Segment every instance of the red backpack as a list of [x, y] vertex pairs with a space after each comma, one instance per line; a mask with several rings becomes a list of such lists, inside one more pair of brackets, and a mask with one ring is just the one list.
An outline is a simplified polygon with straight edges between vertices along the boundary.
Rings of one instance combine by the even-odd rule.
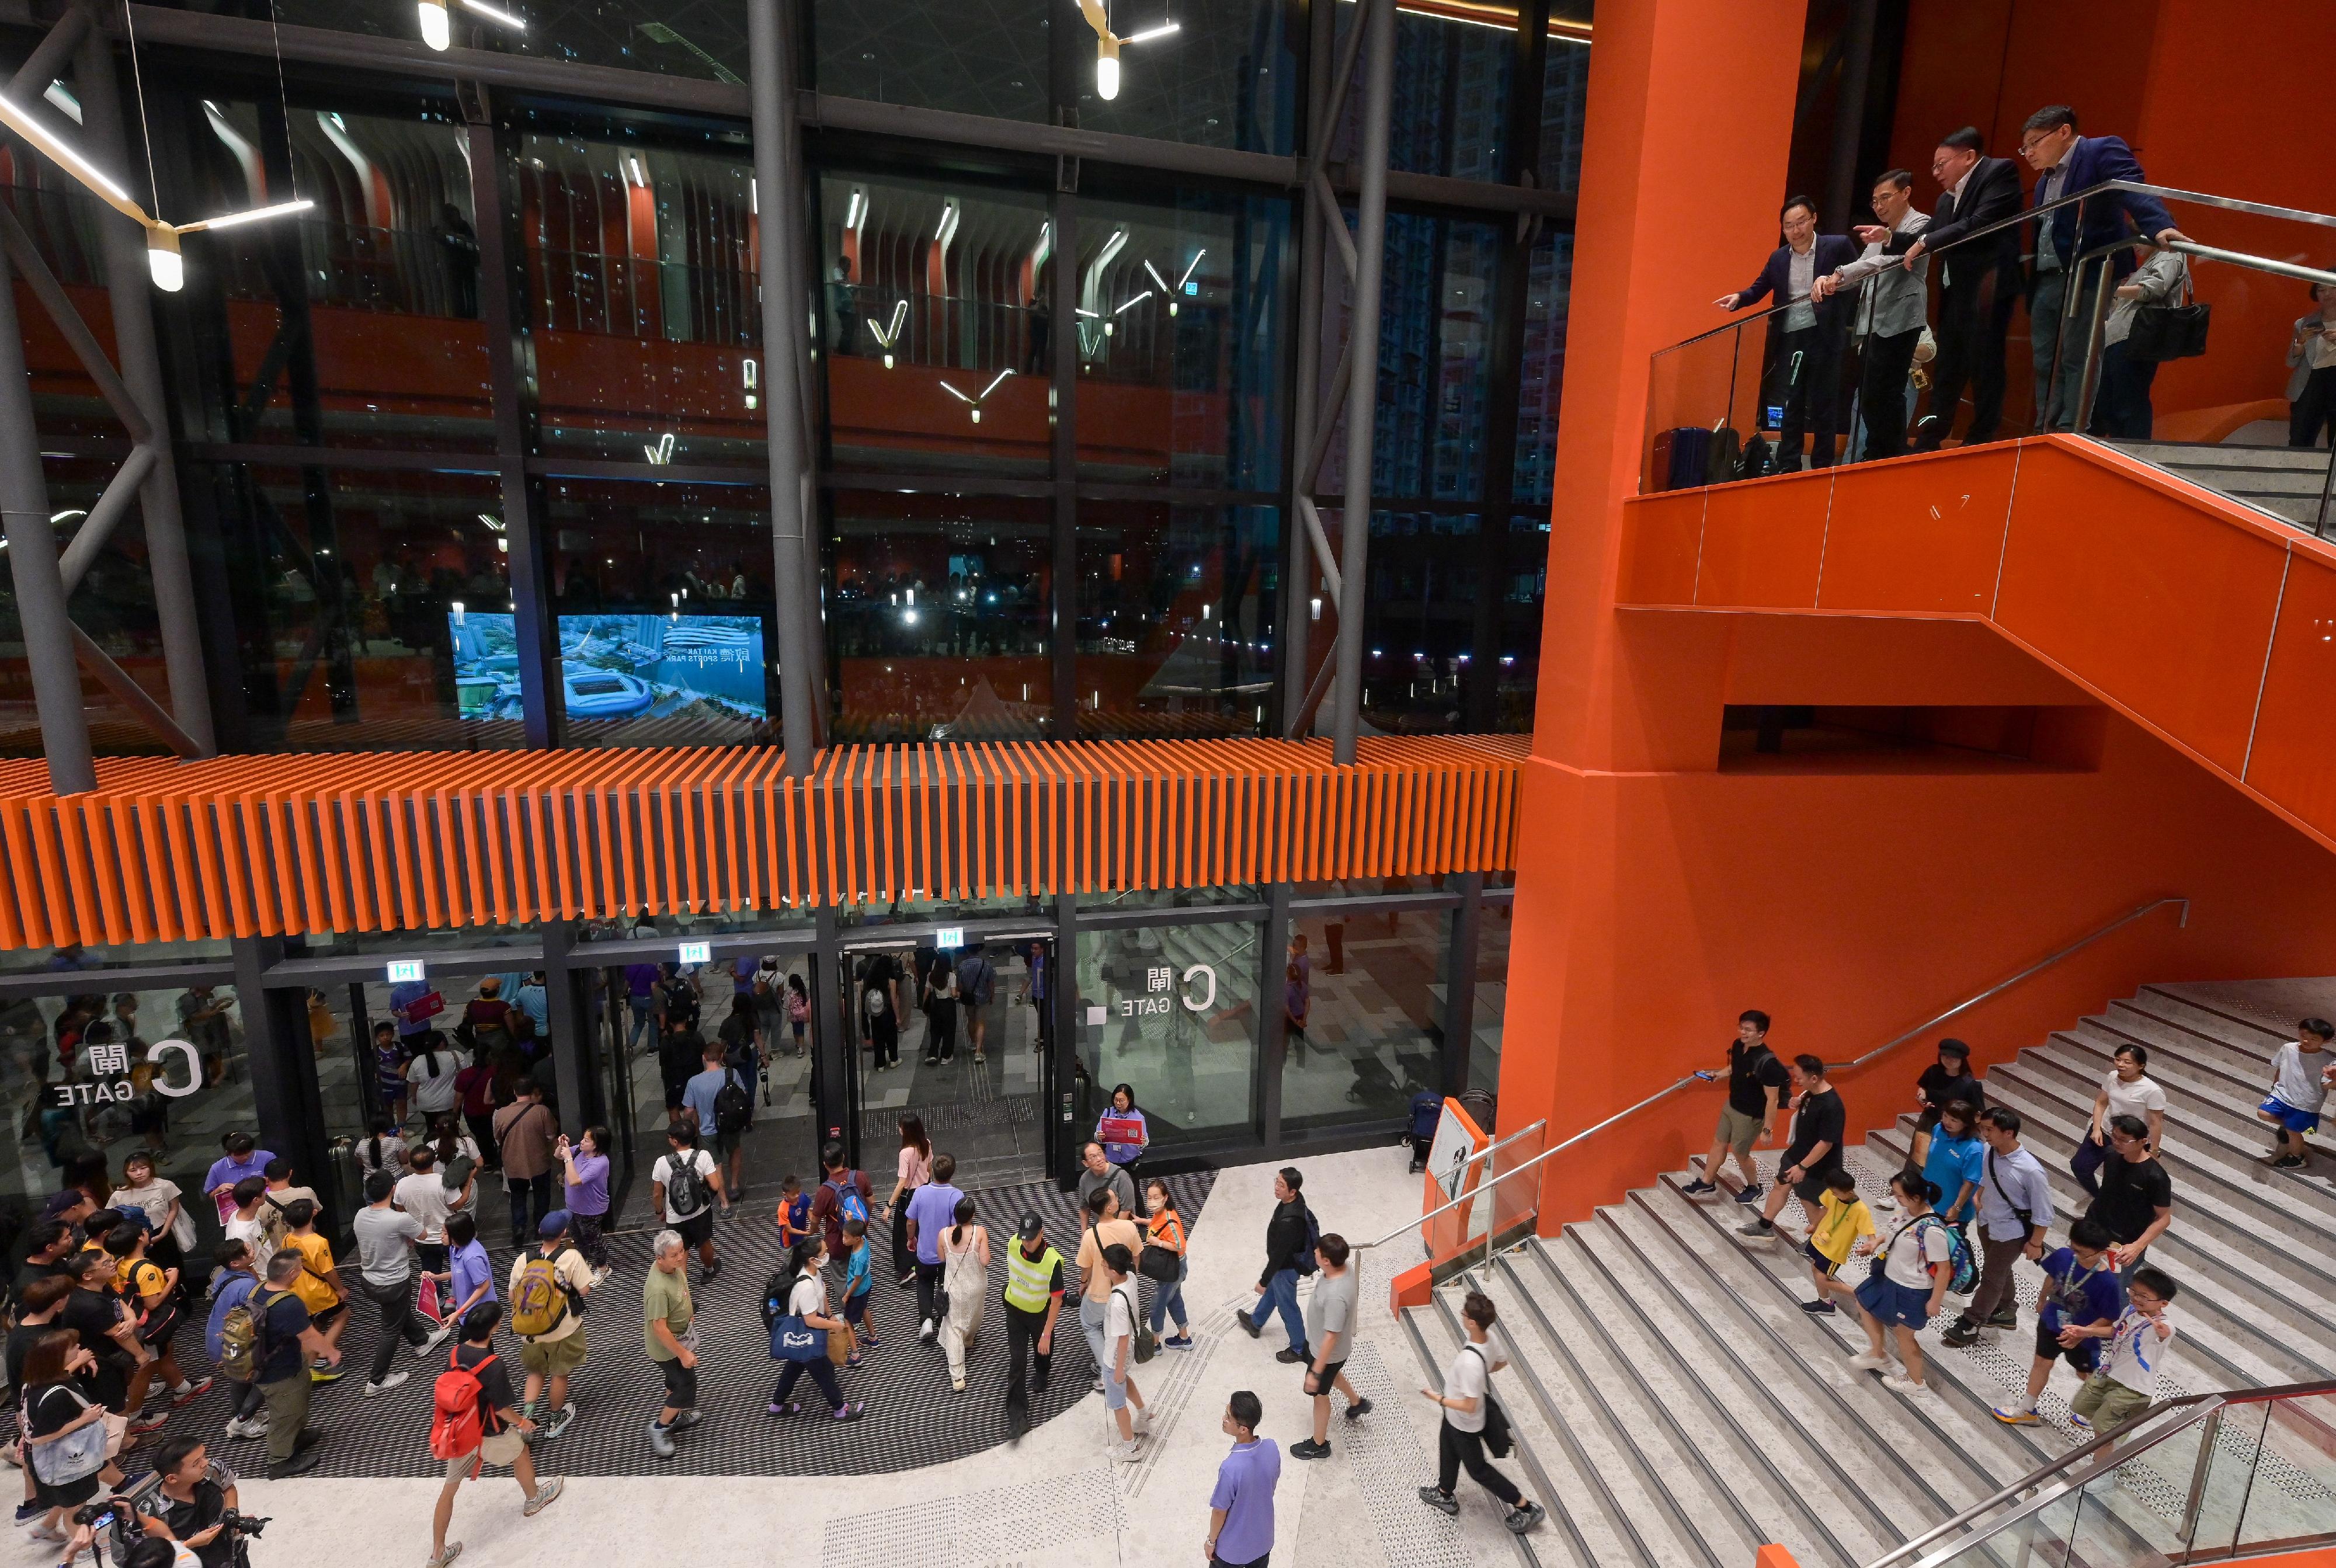
[[458, 1365], [459, 1349], [450, 1352], [449, 1368], [438, 1376], [433, 1386], [433, 1404], [430, 1442], [432, 1455], [444, 1461], [469, 1456], [480, 1448], [484, 1434], [480, 1413], [482, 1388], [477, 1374], [497, 1358], [491, 1354], [470, 1369]]

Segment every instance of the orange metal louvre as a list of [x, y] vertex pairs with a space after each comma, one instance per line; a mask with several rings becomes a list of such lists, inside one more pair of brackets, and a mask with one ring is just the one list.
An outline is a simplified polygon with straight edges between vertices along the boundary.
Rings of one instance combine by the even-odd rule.
[[954, 901], [1027, 890], [1045, 894], [1504, 870], [1513, 866], [1523, 736], [1366, 738], [1354, 768], [1334, 767], [1327, 742], [1200, 740], [832, 747], [806, 781], [789, 779], [772, 748], [324, 755], [101, 760], [95, 793], [57, 797], [39, 760], [0, 761], [0, 949], [348, 930], [381, 930], [927, 898]]

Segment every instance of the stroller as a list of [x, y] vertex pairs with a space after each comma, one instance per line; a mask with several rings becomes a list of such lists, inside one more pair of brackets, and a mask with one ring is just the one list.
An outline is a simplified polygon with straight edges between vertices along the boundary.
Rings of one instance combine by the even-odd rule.
[[1407, 1128], [1400, 1141], [1409, 1149], [1409, 1173], [1416, 1174], [1424, 1171], [1442, 1114], [1444, 1096], [1432, 1090], [1423, 1089], [1412, 1097], [1409, 1105]]

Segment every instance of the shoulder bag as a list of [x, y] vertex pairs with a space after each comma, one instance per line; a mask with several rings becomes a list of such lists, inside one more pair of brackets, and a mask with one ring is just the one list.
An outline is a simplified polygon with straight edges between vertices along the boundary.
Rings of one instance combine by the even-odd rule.
[[1485, 1448], [1494, 1457], [1505, 1457], [1510, 1453], [1514, 1440], [1513, 1429], [1504, 1411], [1492, 1392], [1490, 1364], [1481, 1349], [1472, 1344], [1463, 1348], [1477, 1356], [1486, 1369], [1485, 1388], [1483, 1395], [1484, 1423], [1480, 1435]]
[[2138, 305], [2125, 344], [2127, 358], [2140, 362], [2154, 363], [2202, 355], [2206, 352], [2212, 305], [2193, 298], [2187, 267], [2184, 268], [2178, 297], [2182, 303], [2168, 305]]
[[[109, 1437], [108, 1422], [100, 1417], [54, 1441], [36, 1445], [27, 1442], [26, 1452], [36, 1477], [48, 1486], [63, 1486], [96, 1474], [107, 1463]], [[60, 1383], [77, 1402], [84, 1412], [92, 1403], [76, 1390]]]

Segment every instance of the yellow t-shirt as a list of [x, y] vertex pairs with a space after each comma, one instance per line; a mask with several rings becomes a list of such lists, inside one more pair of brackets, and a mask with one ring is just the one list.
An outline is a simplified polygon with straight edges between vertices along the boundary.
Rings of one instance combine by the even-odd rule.
[[334, 1265], [329, 1242], [323, 1236], [313, 1232], [306, 1235], [297, 1234], [287, 1235], [285, 1246], [299, 1251], [306, 1266], [292, 1286], [294, 1292], [312, 1315], [336, 1306], [340, 1300], [323, 1276], [329, 1276]]
[[1821, 1213], [1811, 1232], [1810, 1245], [1836, 1267], [1846, 1261], [1859, 1239], [1877, 1233], [1872, 1213], [1862, 1198], [1854, 1195], [1846, 1199], [1829, 1188], [1821, 1195]]

